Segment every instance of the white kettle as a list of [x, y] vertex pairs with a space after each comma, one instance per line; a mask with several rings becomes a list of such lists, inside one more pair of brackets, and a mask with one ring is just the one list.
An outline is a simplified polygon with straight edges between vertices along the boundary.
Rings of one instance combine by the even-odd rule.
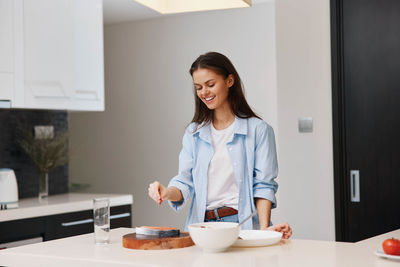
[[18, 208], [18, 188], [15, 174], [13, 170], [12, 169], [4, 168], [0, 168], [0, 208], [1, 210], [13, 208]]

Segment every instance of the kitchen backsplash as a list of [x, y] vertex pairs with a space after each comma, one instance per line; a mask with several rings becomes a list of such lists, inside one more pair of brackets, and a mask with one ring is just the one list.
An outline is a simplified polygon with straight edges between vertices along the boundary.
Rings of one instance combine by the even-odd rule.
[[[18, 134], [18, 129], [19, 125], [33, 129], [35, 125], [54, 125], [54, 132], [56, 135], [61, 132], [68, 131], [68, 114], [66, 111], [22, 110], [0, 110], [0, 168], [10, 168], [14, 170], [17, 178], [19, 194], [19, 198], [38, 197], [39, 185], [39, 173], [29, 157], [25, 154], [16, 142], [16, 137]], [[68, 164], [56, 168], [49, 173], [49, 194], [59, 194], [68, 192], [69, 174], [68, 169]]]

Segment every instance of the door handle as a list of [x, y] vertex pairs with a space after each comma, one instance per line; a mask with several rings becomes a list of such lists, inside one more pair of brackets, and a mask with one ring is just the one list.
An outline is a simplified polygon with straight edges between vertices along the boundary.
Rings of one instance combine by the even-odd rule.
[[350, 173], [350, 186], [351, 202], [360, 202], [360, 179], [359, 170], [351, 170]]

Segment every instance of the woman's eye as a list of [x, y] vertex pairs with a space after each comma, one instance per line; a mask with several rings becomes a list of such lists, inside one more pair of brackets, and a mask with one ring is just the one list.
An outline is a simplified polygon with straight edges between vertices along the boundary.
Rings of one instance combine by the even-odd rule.
[[195, 87], [196, 90], [201, 90], [203, 88], [201, 87]]
[[210, 84], [207, 86], [212, 87], [216, 84]]

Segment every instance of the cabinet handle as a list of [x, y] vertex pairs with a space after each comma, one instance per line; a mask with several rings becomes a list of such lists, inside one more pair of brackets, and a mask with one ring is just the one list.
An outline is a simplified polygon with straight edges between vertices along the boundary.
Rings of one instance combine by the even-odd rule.
[[93, 90], [76, 90], [75, 93], [76, 93], [76, 97], [77, 99], [90, 100], [99, 100], [99, 98], [97, 92]]
[[[77, 225], [85, 224], [89, 223], [93, 223], [93, 219], [83, 219], [85, 220], [81, 220], [69, 222], [60, 223], [63, 227], [67, 227]], [[121, 213], [123, 214], [118, 214], [112, 215], [110, 216], [110, 220], [127, 217], [131, 216], [130, 215], [130, 213]]]
[[350, 173], [350, 186], [351, 202], [360, 202], [360, 179], [359, 170], [351, 170]]
[[110, 216], [110, 220], [121, 218], [128, 217], [130, 216], [130, 213], [121, 213], [123, 214], [118, 214], [112, 215]]
[[85, 224], [89, 223], [93, 223], [93, 219], [87, 219], [83, 220], [74, 221], [70, 222], [62, 223], [60, 224], [64, 227], [67, 227], [77, 225]]
[[11, 108], [11, 101], [9, 100], [0, 100], [0, 108]]

